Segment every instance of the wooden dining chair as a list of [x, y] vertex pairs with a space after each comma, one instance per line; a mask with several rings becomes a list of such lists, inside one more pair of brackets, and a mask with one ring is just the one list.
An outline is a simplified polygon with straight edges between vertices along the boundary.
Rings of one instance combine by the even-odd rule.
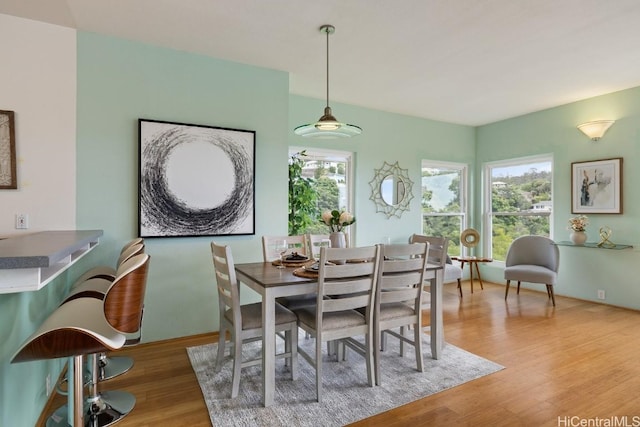
[[[413, 234], [410, 238], [409, 243], [429, 243], [429, 254], [427, 262], [437, 266], [441, 269], [439, 274], [446, 275], [445, 271], [447, 264], [448, 239], [446, 237], [438, 236], [429, 236], [417, 234]], [[429, 304], [430, 299], [428, 295], [430, 291], [430, 286], [428, 285], [422, 288], [425, 293], [423, 297], [423, 308], [426, 308]], [[461, 285], [459, 278], [458, 280], [458, 289], [461, 297], [462, 296]], [[429, 282], [435, 282], [436, 278], [431, 278]]]
[[[276, 240], [286, 240], [289, 252], [296, 252], [300, 255], [309, 256], [307, 250], [306, 235], [295, 235], [293, 236], [263, 236], [262, 240], [263, 250], [263, 258], [265, 262], [271, 262], [276, 259], [280, 259], [280, 255], [274, 252], [273, 248]], [[278, 303], [292, 310], [297, 308], [314, 305], [316, 301], [316, 294], [307, 294], [305, 295], [300, 295], [276, 298]]]
[[[382, 385], [380, 366], [380, 350], [383, 333], [400, 339], [400, 356], [404, 355], [404, 343], [414, 345], [418, 372], [423, 372], [422, 331], [422, 301], [423, 297], [422, 286], [426, 262], [429, 252], [430, 243], [382, 245], [382, 255], [383, 259], [379, 272], [379, 276], [375, 302], [374, 321], [375, 376], [377, 385]], [[413, 328], [413, 337], [406, 335], [408, 325]]]
[[330, 247], [330, 238], [328, 234], [310, 234], [310, 233], [306, 235], [307, 239], [308, 249], [308, 254], [315, 259], [319, 259], [320, 251], [322, 246]]
[[275, 242], [278, 240], [286, 240], [287, 244], [287, 253], [297, 252], [298, 254], [307, 256], [307, 247], [306, 240], [304, 235], [294, 235], [292, 236], [263, 236], [262, 238], [263, 258], [265, 262], [269, 262], [280, 259], [280, 254], [275, 249]]
[[[369, 386], [374, 386], [373, 309], [380, 257], [380, 248], [375, 246], [356, 248], [321, 248], [318, 275], [317, 305], [294, 310], [298, 317], [298, 325], [316, 339], [315, 346], [315, 358], [302, 349], [298, 350], [304, 359], [314, 367], [316, 372], [316, 390], [318, 403], [322, 401], [322, 347], [324, 342], [340, 340], [348, 346], [355, 336], [364, 336], [364, 348]], [[343, 264], [328, 263], [328, 260], [345, 262]], [[364, 309], [365, 314], [361, 314], [357, 309]], [[357, 260], [360, 262], [347, 262], [351, 260]]]
[[[259, 358], [242, 361], [242, 344], [262, 339], [262, 303], [240, 305], [239, 283], [236, 276], [231, 248], [225, 245], [221, 245], [211, 242], [211, 248], [218, 293], [219, 313], [219, 337], [216, 364], [216, 372], [221, 369], [224, 357], [227, 331], [229, 332], [232, 345], [231, 353], [233, 360], [231, 397], [235, 398], [239, 394], [240, 374], [242, 368], [260, 364], [263, 359]], [[298, 332], [297, 319], [294, 313], [276, 302], [275, 307], [275, 327], [276, 333], [285, 332], [285, 352], [276, 355], [276, 358], [287, 358], [290, 362], [292, 379], [297, 380], [297, 354]]]

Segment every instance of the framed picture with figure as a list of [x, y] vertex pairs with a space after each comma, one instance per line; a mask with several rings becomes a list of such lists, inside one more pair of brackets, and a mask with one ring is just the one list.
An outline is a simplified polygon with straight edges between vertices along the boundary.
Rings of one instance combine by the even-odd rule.
[[0, 110], [0, 189], [17, 189], [16, 155], [15, 140], [15, 132], [14, 111]]
[[250, 235], [255, 234], [254, 172], [255, 168], [255, 131], [242, 130], [208, 126], [139, 119], [139, 237], [164, 237]]
[[572, 213], [587, 214], [623, 214], [622, 201], [622, 170], [623, 158], [618, 158], [579, 162], [572, 162]]

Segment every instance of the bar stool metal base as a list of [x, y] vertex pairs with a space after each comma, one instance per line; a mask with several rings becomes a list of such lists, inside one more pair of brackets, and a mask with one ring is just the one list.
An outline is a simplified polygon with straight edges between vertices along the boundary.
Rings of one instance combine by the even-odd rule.
[[[85, 399], [84, 412], [84, 427], [107, 427], [119, 421], [129, 413], [135, 405], [135, 398], [131, 393], [120, 391], [106, 391], [100, 393], [97, 398], [89, 399]], [[68, 405], [65, 404], [56, 410], [49, 418], [46, 423], [46, 427], [68, 427], [73, 425], [73, 420], [68, 420]]]
[[123, 356], [111, 356], [101, 355], [98, 362], [98, 381], [105, 381], [126, 373], [133, 367], [134, 362], [131, 357]]

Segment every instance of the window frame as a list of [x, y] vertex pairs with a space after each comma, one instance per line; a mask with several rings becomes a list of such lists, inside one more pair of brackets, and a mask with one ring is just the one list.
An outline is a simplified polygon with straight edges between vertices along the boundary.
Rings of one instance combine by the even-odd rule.
[[[421, 164], [420, 186], [421, 190], [421, 201], [422, 199], [422, 173], [425, 168], [457, 170], [460, 172], [460, 187], [459, 200], [461, 209], [460, 212], [436, 213], [428, 213], [422, 212], [422, 204], [421, 202], [420, 230], [423, 232], [425, 217], [461, 217], [460, 226], [460, 233], [468, 227], [468, 218], [469, 194], [468, 187], [469, 165], [465, 163], [443, 161], [422, 159]], [[460, 244], [460, 256], [463, 256], [466, 249]]]
[[[317, 148], [313, 147], [295, 146], [288, 146], [288, 158], [293, 155], [302, 151], [306, 151], [306, 160], [346, 162], [345, 180], [347, 181], [345, 186], [347, 205], [343, 208], [355, 215], [354, 206], [354, 182], [355, 178], [354, 171], [354, 153], [347, 151]], [[357, 222], [343, 229], [347, 237], [347, 242], [354, 242]], [[329, 230], [327, 225], [327, 234], [329, 234]], [[337, 209], [342, 208], [338, 205]]]
[[[483, 189], [482, 194], [483, 214], [483, 235], [488, 237], [483, 239], [483, 246], [482, 250], [486, 257], [493, 258], [493, 223], [492, 218], [495, 216], [535, 216], [546, 215], [549, 219], [549, 236], [552, 240], [554, 235], [553, 220], [554, 180], [554, 159], [552, 153], [545, 153], [536, 155], [499, 160], [484, 163], [483, 170]], [[506, 167], [519, 166], [536, 163], [542, 163], [549, 162], [551, 173], [551, 193], [552, 209], [548, 213], [542, 212], [497, 212], [495, 213], [491, 211], [492, 203], [492, 181], [491, 174], [493, 169], [497, 167]], [[502, 259], [493, 261], [504, 263]]]

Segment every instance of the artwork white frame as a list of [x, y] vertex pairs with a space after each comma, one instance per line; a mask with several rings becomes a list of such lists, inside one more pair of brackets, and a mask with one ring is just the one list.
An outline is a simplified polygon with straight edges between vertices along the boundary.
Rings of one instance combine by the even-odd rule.
[[244, 235], [255, 235], [255, 131], [244, 130], [143, 119], [139, 119], [139, 237], [166, 237]]

